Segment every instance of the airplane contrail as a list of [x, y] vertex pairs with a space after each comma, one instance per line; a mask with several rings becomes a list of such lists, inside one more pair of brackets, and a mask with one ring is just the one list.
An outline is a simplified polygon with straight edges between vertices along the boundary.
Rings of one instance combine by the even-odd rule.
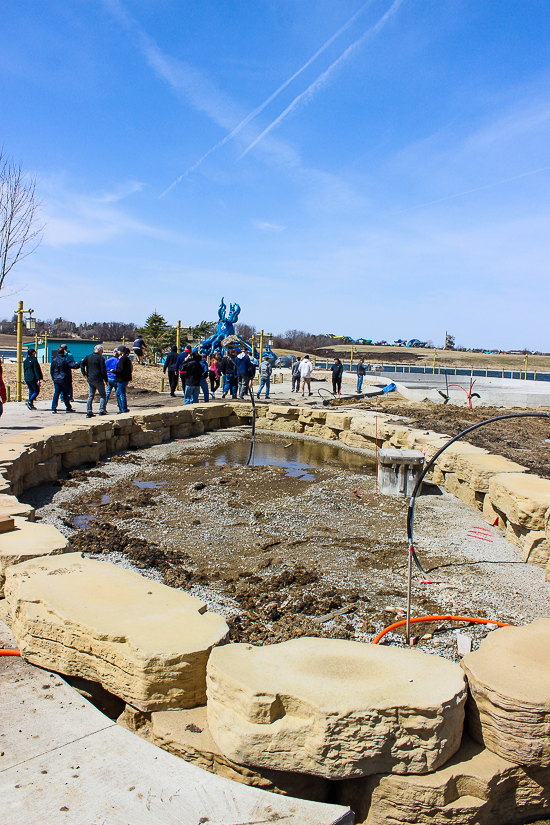
[[524, 173], [479, 187], [468, 190], [449, 196], [425, 203], [399, 211], [394, 214], [401, 214], [421, 208], [426, 206], [435, 204], [462, 196], [480, 191], [499, 185], [510, 182], [541, 172], [550, 170], [550, 166], [546, 166], [541, 168]]
[[294, 99], [286, 108], [244, 151], [239, 158], [239, 160], [243, 157], [267, 134], [277, 125], [301, 102], [305, 99], [312, 96], [315, 91], [325, 82], [331, 72], [344, 60], [370, 37], [377, 33], [387, 21], [397, 10], [404, 0], [394, 0], [393, 4], [377, 23], [369, 29], [357, 40], [346, 49], [341, 56], [334, 61], [308, 88]]
[[367, 0], [359, 10], [333, 35], [290, 77], [273, 93], [261, 104], [244, 118], [232, 131], [210, 149], [170, 185], [160, 197], [164, 196], [186, 176], [200, 166], [205, 159], [213, 152], [222, 146], [234, 137], [253, 119], [260, 113], [291, 83], [317, 59], [340, 35], [346, 31], [374, 0]]

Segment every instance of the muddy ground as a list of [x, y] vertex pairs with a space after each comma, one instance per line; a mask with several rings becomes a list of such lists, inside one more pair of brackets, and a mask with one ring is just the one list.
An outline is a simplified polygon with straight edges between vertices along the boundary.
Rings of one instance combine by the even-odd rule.
[[[187, 590], [227, 617], [233, 641], [268, 644], [304, 635], [335, 637], [370, 642], [379, 630], [404, 616], [406, 597], [405, 499], [379, 496], [367, 458], [331, 446], [292, 438], [261, 437], [256, 446], [256, 467], [243, 467], [249, 448], [248, 433], [222, 432], [120, 455], [86, 470], [75, 470], [56, 485], [29, 490], [22, 498], [38, 508], [38, 518], [57, 525], [70, 538], [73, 549], [126, 566], [131, 566], [172, 586]], [[498, 529], [486, 526], [478, 513], [433, 486], [418, 501], [415, 519], [417, 548], [433, 583], [424, 585], [415, 573], [412, 615], [476, 615], [519, 624], [550, 613], [550, 587], [544, 583], [544, 570], [521, 563], [519, 550], [508, 543]], [[457, 660], [456, 638], [447, 622], [418, 626], [420, 648]], [[475, 645], [489, 631], [480, 625], [465, 629]], [[400, 630], [386, 638], [396, 645], [404, 642]]]

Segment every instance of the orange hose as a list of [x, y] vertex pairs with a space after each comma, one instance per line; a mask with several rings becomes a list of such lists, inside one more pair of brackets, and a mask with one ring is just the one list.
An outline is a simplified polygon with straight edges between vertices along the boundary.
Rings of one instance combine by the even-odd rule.
[[[460, 621], [471, 623], [488, 624], [495, 624], [499, 627], [505, 627], [514, 626], [507, 623], [499, 622], [494, 620], [474, 617], [444, 615], [442, 616], [432, 616], [411, 618], [409, 623], [422, 623], [445, 620]], [[383, 629], [375, 638], [372, 643], [376, 644], [389, 632], [399, 627], [406, 625], [406, 620], [401, 620]]]
[[19, 650], [13, 649], [0, 649], [0, 656], [19, 656], [21, 655]]

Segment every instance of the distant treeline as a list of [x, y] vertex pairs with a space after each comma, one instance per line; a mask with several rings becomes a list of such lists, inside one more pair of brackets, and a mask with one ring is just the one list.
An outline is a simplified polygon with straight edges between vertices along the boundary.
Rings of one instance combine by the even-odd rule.
[[[43, 335], [46, 331], [51, 337], [62, 338], [94, 338], [105, 341], [119, 341], [123, 339], [133, 339], [136, 328], [135, 323], [117, 322], [103, 322], [83, 323], [78, 325], [73, 322], [60, 317], [53, 320], [36, 320], [36, 334]], [[0, 322], [0, 333], [16, 335], [16, 315], [11, 320], [5, 319]]]

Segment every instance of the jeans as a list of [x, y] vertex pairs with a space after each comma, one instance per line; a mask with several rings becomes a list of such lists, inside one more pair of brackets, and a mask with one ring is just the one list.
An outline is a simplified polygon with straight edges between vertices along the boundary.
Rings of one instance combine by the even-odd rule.
[[294, 391], [298, 392], [300, 388], [300, 375], [299, 373], [296, 375], [292, 375], [292, 391]]
[[186, 384], [185, 389], [184, 400], [184, 404], [189, 404], [198, 403], [199, 397], [199, 391], [200, 387]]
[[29, 392], [29, 397], [28, 402], [32, 405], [34, 401], [38, 396], [40, 391], [40, 387], [38, 381], [34, 380], [35, 381], [26, 381]]
[[257, 394], [257, 397], [259, 397], [265, 385], [266, 391], [265, 398], [268, 399], [270, 391], [270, 377], [261, 377], [260, 384]]
[[106, 403], [108, 402], [111, 394], [114, 389], [116, 395], [117, 382], [115, 378], [115, 380], [108, 379], [108, 385], [106, 389]]
[[223, 379], [223, 394], [230, 392], [232, 398], [237, 398], [238, 378], [236, 375], [226, 374]]
[[126, 390], [128, 383], [127, 381], [124, 382], [118, 381], [116, 387], [116, 392], [117, 400], [120, 412], [124, 413], [128, 412], [127, 399], [126, 394]]
[[93, 383], [88, 380], [89, 394], [87, 404], [87, 413], [92, 413], [93, 409], [92, 404], [97, 390], [100, 397], [100, 401], [99, 412], [103, 414], [106, 410], [106, 393], [104, 381], [93, 382]]
[[362, 388], [363, 381], [364, 377], [363, 375], [358, 375], [357, 378], [357, 391], [358, 393], [361, 392]]
[[243, 376], [239, 376], [238, 380], [238, 384], [239, 398], [243, 400], [244, 396], [250, 392], [250, 383], [251, 379], [247, 377]]
[[168, 377], [170, 389], [170, 394], [174, 396], [177, 388], [178, 380], [178, 373], [173, 370], [168, 370]]
[[338, 379], [332, 378], [333, 393], [336, 394], [340, 395], [342, 379]]
[[54, 392], [51, 409], [56, 411], [58, 403], [60, 395], [61, 395], [66, 408], [68, 411], [70, 408], [70, 393], [71, 385], [67, 382], [60, 383], [54, 382]]
[[204, 400], [205, 402], [209, 402], [209, 396], [208, 383], [206, 379], [207, 378], [203, 378], [200, 383], [200, 388], [202, 391], [204, 396]]

